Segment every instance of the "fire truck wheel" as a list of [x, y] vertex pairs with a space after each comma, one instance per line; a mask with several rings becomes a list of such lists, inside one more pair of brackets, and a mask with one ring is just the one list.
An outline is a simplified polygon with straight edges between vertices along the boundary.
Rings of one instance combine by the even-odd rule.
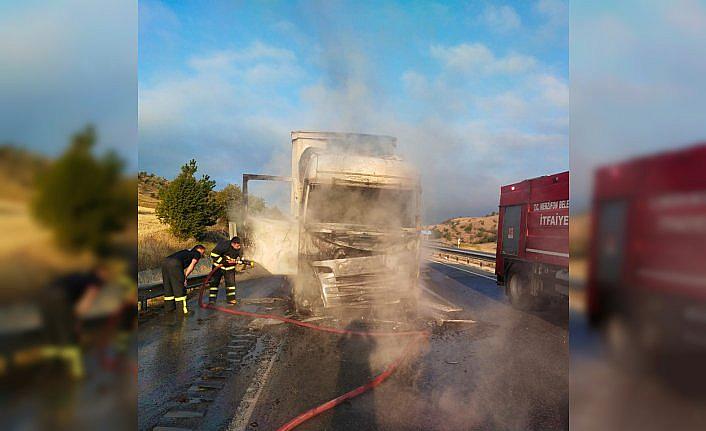
[[644, 356], [640, 350], [639, 345], [636, 341], [636, 335], [634, 329], [629, 323], [627, 319], [618, 315], [611, 315], [605, 323], [604, 334], [610, 358], [613, 363], [625, 371], [638, 372], [642, 371], [645, 367]]
[[527, 311], [532, 309], [535, 303], [535, 299], [531, 294], [529, 290], [529, 286], [525, 277], [518, 273], [514, 273], [509, 277], [508, 288], [508, 295], [511, 305], [518, 309]]

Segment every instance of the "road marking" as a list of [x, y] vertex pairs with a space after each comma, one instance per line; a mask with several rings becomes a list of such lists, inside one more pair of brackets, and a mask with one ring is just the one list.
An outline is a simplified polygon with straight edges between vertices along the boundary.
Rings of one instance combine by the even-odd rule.
[[419, 286], [422, 290], [430, 294], [446, 304], [449, 307], [460, 310], [460, 308], [442, 296], [431, 290], [426, 287], [420, 283]]
[[[279, 355], [281, 351], [283, 343], [279, 342], [277, 347], [269, 359], [261, 362], [258, 368], [237, 409], [233, 419], [228, 427], [228, 431], [237, 431], [246, 430], [251, 422], [251, 419], [258, 401], [267, 382], [275, 361]], [[272, 341], [277, 342], [275, 338], [271, 338]]]
[[446, 266], [450, 268], [469, 273], [470, 274], [489, 279], [494, 281], [497, 279], [494, 277], [490, 276], [481, 274], [468, 270], [454, 266], [445, 263], [430, 259], [426, 259], [432, 262]]

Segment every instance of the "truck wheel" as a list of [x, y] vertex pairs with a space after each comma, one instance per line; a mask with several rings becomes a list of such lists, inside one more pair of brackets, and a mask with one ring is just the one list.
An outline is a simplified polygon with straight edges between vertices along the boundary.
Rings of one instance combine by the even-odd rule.
[[297, 312], [300, 314], [310, 316], [318, 316], [323, 314], [323, 302], [318, 281], [312, 273], [309, 283], [298, 288], [294, 296], [294, 300]]
[[517, 273], [513, 273], [510, 277], [507, 286], [507, 291], [510, 302], [514, 308], [525, 311], [532, 309], [535, 303], [535, 299], [529, 291], [529, 287], [526, 279]]
[[404, 298], [401, 303], [402, 307], [403, 313], [408, 320], [412, 321], [416, 319], [418, 315], [418, 302], [416, 297]]

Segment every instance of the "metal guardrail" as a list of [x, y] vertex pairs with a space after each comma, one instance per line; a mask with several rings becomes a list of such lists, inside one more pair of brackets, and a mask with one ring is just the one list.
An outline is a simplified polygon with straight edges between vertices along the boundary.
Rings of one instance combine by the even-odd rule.
[[461, 249], [453, 247], [444, 246], [430, 243], [426, 243], [422, 245], [427, 248], [441, 251], [454, 254], [461, 255], [487, 261], [496, 261], [496, 254], [494, 253], [483, 252], [474, 250]]
[[[138, 300], [140, 304], [140, 310], [145, 310], [147, 307], [147, 302], [148, 300], [160, 297], [164, 295], [164, 288], [162, 282], [158, 282], [154, 283], [146, 284], [138, 286]], [[200, 287], [204, 280], [208, 274], [198, 274], [196, 275], [190, 275], [187, 280], [187, 290]]]
[[[483, 252], [479, 251], [455, 248], [427, 242], [422, 245], [426, 248], [437, 250], [451, 254], [459, 255], [483, 261], [495, 261], [496, 257], [494, 253]], [[156, 298], [163, 296], [164, 292], [162, 282], [157, 282], [138, 286], [138, 300], [140, 304], [140, 310], [145, 310], [147, 307], [147, 301]], [[201, 285], [207, 274], [191, 275], [188, 279], [187, 290], [195, 288]]]

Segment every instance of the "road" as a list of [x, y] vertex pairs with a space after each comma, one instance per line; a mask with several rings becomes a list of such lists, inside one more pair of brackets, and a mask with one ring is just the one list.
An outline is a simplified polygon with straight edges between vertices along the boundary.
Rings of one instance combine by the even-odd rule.
[[[411, 325], [434, 329], [428, 341], [417, 340], [412, 352], [393, 376], [379, 387], [345, 403], [301, 425], [297, 430], [398, 430], [529, 429], [546, 430], [567, 428], [569, 400], [568, 317], [565, 305], [537, 315], [512, 309], [490, 274], [460, 265], [429, 262], [419, 306], [420, 321]], [[139, 330], [139, 371], [138, 426], [142, 431], [164, 426], [186, 429], [274, 430], [298, 414], [367, 382], [401, 354], [410, 339], [406, 337], [371, 338], [334, 335], [260, 319], [241, 318], [197, 307], [195, 297], [188, 302], [192, 312], [185, 319], [169, 315], [154, 316], [141, 323]], [[270, 276], [239, 283], [240, 309], [290, 315], [289, 287], [284, 277]], [[315, 323], [361, 329], [389, 329], [392, 323], [351, 321], [345, 323], [324, 320]], [[438, 323], [443, 316], [476, 323]], [[454, 306], [462, 311], [448, 312]]]
[[571, 389], [571, 430], [641, 430], [645, 431], [670, 429], [677, 430], [706, 430], [706, 375], [703, 371], [704, 356], [691, 358], [695, 361], [689, 368], [669, 367], [668, 372], [651, 369], [640, 370], [634, 363], [619, 365], [615, 360], [611, 360], [608, 349], [597, 332], [591, 329], [584, 314], [573, 309], [570, 316], [571, 356], [570, 385]]

